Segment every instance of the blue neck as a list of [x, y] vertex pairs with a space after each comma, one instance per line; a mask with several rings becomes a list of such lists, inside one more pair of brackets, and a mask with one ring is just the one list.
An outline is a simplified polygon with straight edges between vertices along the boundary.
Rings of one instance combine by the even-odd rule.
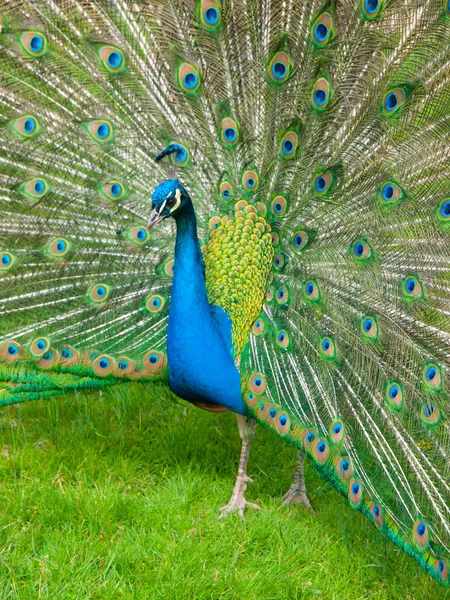
[[202, 402], [218, 404], [236, 412], [245, 414], [245, 406], [242, 400], [240, 389], [240, 376], [232, 358], [231, 322], [222, 309], [210, 306], [207, 298], [204, 263], [197, 235], [196, 219], [193, 204], [189, 201], [174, 214], [177, 230], [173, 281], [169, 314], [167, 347], [169, 372], [169, 387], [180, 397], [193, 402]]
[[197, 234], [196, 216], [191, 202], [175, 214], [177, 232], [175, 250], [175, 264], [173, 280], [171, 306], [174, 305], [186, 315], [191, 314], [194, 319], [204, 312], [209, 310], [204, 272], [205, 268], [202, 254]]

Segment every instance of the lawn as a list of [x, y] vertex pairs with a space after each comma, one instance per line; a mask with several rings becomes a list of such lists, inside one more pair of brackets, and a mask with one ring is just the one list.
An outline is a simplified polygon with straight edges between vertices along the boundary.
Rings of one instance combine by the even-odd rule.
[[246, 498], [263, 506], [260, 512], [248, 512], [244, 522], [236, 516], [217, 522], [218, 507], [226, 503], [231, 493], [241, 444], [233, 414], [213, 415], [189, 406], [149, 402], [138, 385], [126, 399], [116, 392], [100, 393], [2, 408], [0, 415], [1, 438], [0, 451], [0, 598], [103, 599], [259, 599], [299, 598], [333, 600], [380, 599], [425, 600], [450, 598], [450, 593], [422, 572], [415, 562], [387, 541], [359, 514], [307, 465], [307, 485], [315, 516], [300, 507], [280, 507], [280, 498], [290, 484], [296, 452], [265, 430], [257, 430], [248, 469], [255, 482], [248, 487]]

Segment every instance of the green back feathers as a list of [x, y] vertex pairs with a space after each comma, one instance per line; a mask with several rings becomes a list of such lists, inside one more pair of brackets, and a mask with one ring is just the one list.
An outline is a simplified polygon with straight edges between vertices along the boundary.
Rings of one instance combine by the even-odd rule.
[[236, 205], [234, 219], [213, 217], [210, 221], [211, 233], [205, 256], [207, 293], [210, 304], [221, 306], [228, 314], [232, 323], [232, 334], [235, 356], [240, 354], [248, 339], [250, 328], [259, 314], [268, 286], [268, 276], [271, 270], [274, 252], [270, 232], [270, 226], [251, 204], [241, 199]]

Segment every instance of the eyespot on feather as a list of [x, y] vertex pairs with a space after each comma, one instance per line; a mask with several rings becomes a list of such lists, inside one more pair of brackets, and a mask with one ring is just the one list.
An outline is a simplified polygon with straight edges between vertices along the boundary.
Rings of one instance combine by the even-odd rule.
[[124, 71], [126, 66], [125, 56], [121, 49], [116, 46], [100, 46], [98, 49], [98, 53], [100, 57], [102, 65], [106, 68], [105, 69], [111, 73], [120, 73]]
[[116, 370], [117, 367], [116, 362], [113, 358], [105, 354], [100, 354], [93, 362], [92, 368], [95, 374], [101, 377], [104, 377], [113, 374]]
[[50, 183], [45, 177], [39, 176], [23, 182], [16, 187], [22, 193], [28, 198], [34, 200], [43, 198], [48, 195], [51, 189]]
[[327, 78], [323, 76], [317, 78], [312, 88], [310, 99], [311, 104], [314, 110], [319, 113], [325, 110], [329, 103], [331, 95], [331, 90], [329, 82]]
[[320, 303], [322, 299], [320, 289], [316, 281], [312, 280], [304, 282], [302, 289], [302, 293], [305, 300], [309, 303], [316, 304]]
[[267, 291], [266, 298], [267, 301], [270, 302], [272, 301], [274, 296], [274, 292], [272, 287], [269, 287]]
[[334, 179], [332, 174], [325, 171], [317, 173], [313, 178], [312, 185], [312, 190], [313, 194], [320, 197], [328, 194], [331, 190]]
[[352, 507], [356, 509], [360, 507], [362, 503], [363, 497], [363, 486], [362, 482], [358, 479], [354, 479], [356, 478], [350, 480], [349, 484], [348, 497], [349, 502]]
[[289, 302], [289, 289], [285, 286], [281, 286], [277, 291], [275, 297], [277, 303], [281, 306], [286, 306]]
[[221, 198], [224, 202], [228, 202], [232, 201], [234, 193], [232, 184], [231, 183], [225, 180], [226, 181], [222, 181], [219, 185], [219, 194]]
[[439, 225], [446, 227], [450, 227], [450, 197], [447, 197], [440, 201], [436, 208], [436, 215]]
[[124, 71], [126, 67], [126, 62], [124, 54], [122, 50], [116, 46], [108, 45], [103, 45], [98, 48], [98, 53], [101, 60], [101, 63], [106, 70], [111, 73], [119, 73]]
[[335, 343], [333, 339], [329, 335], [324, 337], [320, 338], [319, 345], [319, 351], [321, 356], [326, 360], [334, 360], [337, 356], [337, 352]]
[[386, 387], [385, 395], [385, 399], [389, 407], [394, 410], [398, 411], [402, 409], [404, 404], [404, 391], [403, 387], [399, 382], [395, 381], [389, 381]]
[[262, 317], [258, 317], [258, 318], [254, 323], [252, 327], [252, 333], [256, 336], [258, 336], [264, 333], [265, 327], [265, 322], [263, 318]]
[[249, 377], [248, 387], [254, 394], [259, 395], [264, 393], [266, 385], [265, 378], [261, 373], [255, 373]]
[[298, 148], [298, 134], [295, 130], [290, 130], [285, 133], [282, 137], [280, 143], [280, 153], [281, 157], [287, 160], [294, 158], [296, 156]]
[[116, 365], [115, 375], [122, 377], [130, 377], [134, 373], [135, 369], [135, 364], [132, 360], [125, 356], [121, 356], [117, 358]]
[[110, 288], [107, 284], [101, 283], [96, 283], [91, 286], [88, 291], [87, 297], [89, 301], [96, 304], [100, 304], [106, 302], [110, 295]]
[[350, 481], [353, 476], [354, 471], [352, 462], [349, 457], [344, 456], [342, 457], [338, 457], [336, 461], [336, 469], [338, 474], [341, 479], [347, 482]]
[[372, 502], [369, 507], [369, 509], [374, 521], [374, 523], [379, 530], [383, 529], [384, 523], [384, 512], [382, 507], [380, 504]]
[[282, 217], [286, 214], [288, 206], [288, 202], [286, 197], [281, 195], [276, 195], [271, 202], [271, 208], [272, 214], [276, 217]]
[[383, 9], [384, 4], [384, 0], [360, 0], [361, 12], [362, 16], [364, 20], [373, 20], [379, 17]]
[[105, 198], [109, 200], [116, 201], [123, 200], [127, 195], [127, 190], [123, 183], [116, 180], [113, 180], [100, 184], [98, 188], [100, 192]]
[[419, 552], [425, 552], [426, 549], [429, 543], [429, 539], [430, 535], [428, 526], [423, 519], [419, 519], [414, 523], [413, 528], [413, 537], [414, 543]]
[[214, 216], [210, 218], [208, 223], [210, 230], [214, 230], [220, 227], [221, 223], [221, 220], [219, 216]]
[[436, 559], [434, 562], [434, 568], [438, 571], [440, 578], [444, 583], [448, 582], [449, 578], [449, 571], [448, 562], [442, 559]]
[[378, 191], [378, 197], [381, 204], [385, 206], [391, 206], [396, 204], [405, 198], [406, 195], [404, 191], [398, 183], [394, 181], [390, 180], [382, 184]]
[[401, 88], [395, 88], [388, 91], [385, 95], [383, 99], [383, 112], [387, 117], [394, 115], [401, 107], [404, 103], [406, 96], [405, 91]]
[[345, 428], [343, 423], [341, 419], [336, 419], [330, 424], [329, 431], [331, 440], [335, 443], [341, 443], [344, 437], [345, 433]]
[[16, 257], [12, 253], [7, 251], [2, 251], [4, 252], [0, 252], [0, 274], [6, 272], [13, 266], [16, 261]]
[[310, 30], [311, 39], [314, 46], [321, 48], [325, 47], [332, 39], [334, 35], [333, 20], [331, 15], [329, 12], [325, 12], [317, 17], [312, 26]]
[[427, 362], [424, 366], [422, 376], [424, 385], [427, 390], [432, 391], [441, 391], [442, 387], [442, 371], [441, 367], [437, 364], [432, 362]]
[[265, 421], [272, 425], [274, 425], [277, 416], [279, 411], [279, 407], [276, 405], [272, 403], [266, 403], [265, 406], [264, 411], [264, 415]]
[[276, 333], [275, 339], [277, 347], [283, 350], [288, 350], [290, 347], [290, 337], [286, 330], [282, 329]]
[[145, 307], [148, 312], [152, 314], [159, 313], [164, 307], [166, 303], [166, 298], [161, 295], [157, 294], [151, 294], [145, 301]]
[[252, 169], [244, 170], [241, 181], [242, 185], [247, 192], [252, 194], [258, 190], [259, 184], [259, 175], [257, 171]]
[[42, 127], [39, 119], [35, 115], [31, 114], [25, 114], [10, 121], [10, 126], [15, 133], [22, 139], [32, 139], [38, 136], [42, 131]]
[[273, 264], [275, 269], [277, 272], [281, 272], [284, 268], [286, 266], [287, 260], [286, 256], [282, 253], [281, 252], [275, 255]]
[[222, 119], [221, 125], [220, 132], [222, 142], [228, 147], [235, 147], [239, 140], [240, 131], [238, 122], [233, 119], [229, 117]]
[[402, 279], [401, 285], [401, 289], [402, 293], [404, 299], [408, 301], [416, 301], [422, 299], [424, 296], [424, 291], [423, 286], [418, 276], [413, 274], [407, 275]]
[[22, 346], [15, 340], [11, 339], [4, 342], [0, 345], [0, 360], [10, 363], [18, 360], [23, 357], [24, 352]]
[[57, 364], [59, 360], [59, 356], [58, 352], [54, 349], [50, 349], [44, 353], [40, 359], [37, 364], [38, 368], [47, 369], [51, 368]]
[[79, 353], [72, 347], [68, 345], [63, 345], [60, 350], [60, 364], [65, 367], [72, 366], [78, 363], [79, 359]]
[[143, 366], [144, 364], [144, 372], [147, 374], [152, 375], [163, 370], [166, 364], [166, 358], [165, 354], [159, 351], [153, 350], [149, 350], [144, 357]]
[[221, 3], [217, 0], [201, 0], [198, 5], [199, 17], [201, 23], [204, 28], [212, 32], [216, 31], [220, 28], [222, 19], [222, 12]]
[[34, 58], [40, 58], [46, 54], [49, 50], [48, 39], [46, 35], [42, 32], [38, 31], [24, 31], [19, 34], [18, 40], [21, 46], [25, 52], [27, 56]]
[[272, 58], [269, 63], [268, 69], [268, 73], [271, 80], [276, 84], [280, 84], [285, 82], [290, 76], [292, 72], [292, 64], [289, 56], [287, 52], [283, 51], [278, 51]]
[[350, 248], [351, 254], [355, 260], [361, 262], [370, 260], [373, 256], [373, 250], [369, 243], [365, 240], [361, 238], [356, 238], [358, 239], [354, 240]]
[[57, 259], [61, 259], [67, 257], [70, 252], [71, 248], [71, 243], [67, 239], [63, 238], [54, 238], [47, 246], [47, 254], [50, 258]]
[[265, 408], [266, 408], [266, 404], [265, 399], [257, 398], [258, 401], [256, 406], [257, 410], [257, 414], [259, 419], [264, 420], [266, 419]]
[[379, 338], [379, 329], [377, 319], [375, 315], [364, 315], [360, 320], [360, 331], [363, 339], [367, 341], [376, 342]]
[[282, 412], [279, 412], [276, 419], [275, 420], [275, 426], [278, 431], [281, 435], [285, 435], [289, 432], [290, 428], [290, 421], [289, 417], [286, 413]]
[[441, 413], [439, 408], [435, 402], [430, 401], [422, 405], [421, 412], [420, 416], [422, 421], [427, 427], [431, 427], [435, 426], [439, 424], [441, 420]]
[[305, 429], [302, 433], [301, 438], [305, 449], [310, 450], [314, 442], [318, 437], [318, 432], [313, 429]]
[[185, 62], [181, 62], [178, 67], [178, 84], [182, 91], [188, 94], [195, 94], [199, 91], [201, 82], [201, 78], [199, 70], [193, 65], [189, 63]]
[[247, 390], [245, 396], [245, 401], [248, 405], [252, 406], [255, 404], [256, 400], [257, 399], [255, 394], [250, 390]]
[[91, 139], [100, 144], [104, 144], [113, 141], [115, 136], [114, 129], [111, 122], [105, 119], [94, 119], [94, 120], [83, 122], [82, 125], [89, 135]]
[[312, 444], [311, 453], [314, 460], [318, 463], [322, 465], [328, 461], [330, 454], [330, 448], [329, 444], [326, 439], [322, 438], [316, 438]]
[[31, 343], [29, 348], [30, 352], [34, 357], [39, 358], [43, 356], [46, 352], [50, 350], [50, 340], [43, 336], [34, 339]]
[[177, 141], [171, 140], [170, 145], [175, 144], [179, 146], [178, 150], [169, 156], [169, 161], [173, 164], [179, 167], [185, 167], [189, 166], [190, 162], [190, 151], [187, 144], [182, 143]]
[[309, 241], [309, 234], [305, 231], [299, 230], [293, 234], [291, 246], [294, 251], [297, 252], [303, 251], [308, 245]]
[[173, 277], [174, 261], [173, 257], [169, 259], [163, 260], [158, 266], [157, 264], [156, 270], [157, 274], [163, 277]]
[[149, 241], [149, 233], [145, 226], [136, 226], [127, 231], [127, 237], [130, 242], [136, 246], [142, 246]]

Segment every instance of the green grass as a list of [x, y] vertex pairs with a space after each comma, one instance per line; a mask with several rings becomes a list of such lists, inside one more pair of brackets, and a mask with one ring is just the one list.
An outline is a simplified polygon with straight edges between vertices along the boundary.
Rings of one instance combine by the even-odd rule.
[[415, 562], [387, 541], [360, 514], [352, 511], [344, 500], [316, 475], [311, 464], [307, 464], [307, 485], [315, 516], [298, 507], [279, 508], [280, 498], [290, 484], [296, 452], [262, 428], [257, 431], [248, 469], [255, 482], [247, 489], [247, 498], [262, 505], [261, 512], [248, 512], [244, 522], [236, 516], [217, 522], [218, 507], [227, 502], [232, 490], [240, 446], [234, 415], [212, 415], [192, 407], [156, 405], [145, 399], [141, 388], [126, 399], [103, 393], [44, 402], [37, 402], [2, 409], [0, 416], [1, 440], [0, 475], [0, 598], [106, 599], [113, 598], [206, 600], [211, 599], [238, 599], [321, 598], [328, 600], [380, 599], [423, 600], [450, 598], [450, 593], [422, 572]]

